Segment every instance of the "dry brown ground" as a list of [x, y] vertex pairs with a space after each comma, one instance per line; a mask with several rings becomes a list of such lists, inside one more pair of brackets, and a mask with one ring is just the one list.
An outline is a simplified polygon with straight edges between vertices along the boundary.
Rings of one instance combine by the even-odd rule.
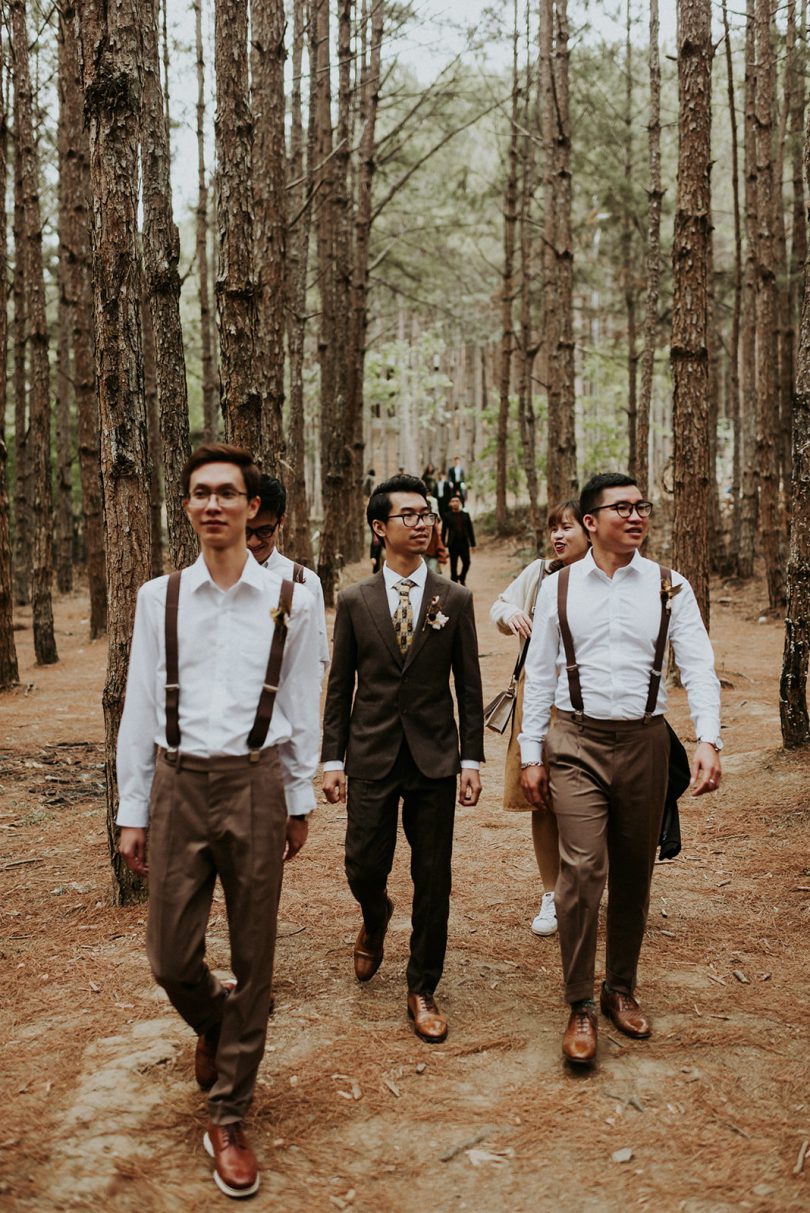
[[[526, 818], [499, 810], [503, 742], [490, 737], [483, 803], [459, 814], [449, 957], [439, 996], [452, 1024], [447, 1044], [433, 1049], [415, 1039], [404, 1014], [409, 892], [406, 845], [399, 848], [392, 884], [397, 905], [383, 968], [368, 988], [356, 986], [349, 957], [358, 917], [342, 873], [343, 810], [320, 807], [308, 846], [287, 872], [277, 962], [277, 1002], [252, 1118], [252, 1136], [263, 1164], [263, 1185], [252, 1207], [291, 1213], [338, 1209], [380, 1213], [562, 1209], [597, 1213], [634, 1208], [696, 1212], [807, 1209], [810, 1163], [794, 1174], [801, 1146], [810, 1135], [807, 951], [810, 904], [808, 755], [781, 752], [776, 694], [783, 631], [777, 622], [758, 622], [762, 587], [715, 587], [712, 630], [725, 689], [725, 780], [719, 794], [682, 805], [685, 853], [656, 872], [640, 993], [656, 1024], [653, 1039], [633, 1044], [602, 1025], [599, 1065], [588, 1075], [572, 1075], [560, 1062], [563, 1017], [556, 941], [533, 938], [528, 926], [539, 893]], [[43, 670], [32, 665], [30, 619], [18, 634], [23, 686], [0, 697], [0, 947], [4, 975], [0, 1031], [0, 1205], [7, 1210], [103, 1209], [157, 1211], [223, 1206], [200, 1143], [206, 1106], [191, 1077], [192, 1039], [151, 981], [143, 953], [144, 906], [111, 909], [102, 790], [100, 701], [106, 644], [86, 642], [86, 601], [78, 593], [56, 603], [60, 664]], [[516, 554], [494, 546], [479, 548], [473, 567], [486, 692], [504, 685], [515, 652], [488, 622], [489, 602], [520, 566]], [[209, 952], [215, 968], [228, 969], [223, 906], [215, 903]], [[671, 719], [691, 736], [682, 695], [677, 693]]]

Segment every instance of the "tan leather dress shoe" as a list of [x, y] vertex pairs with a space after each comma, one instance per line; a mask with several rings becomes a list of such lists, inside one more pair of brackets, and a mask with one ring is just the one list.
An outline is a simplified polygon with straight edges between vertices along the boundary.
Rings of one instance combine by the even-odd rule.
[[221, 1191], [232, 1198], [242, 1198], [252, 1196], [259, 1188], [259, 1178], [256, 1158], [247, 1141], [240, 1121], [219, 1126], [210, 1121], [204, 1137], [204, 1145], [207, 1152], [215, 1161], [214, 1179]]
[[592, 1006], [572, 1007], [568, 1023], [562, 1040], [562, 1051], [567, 1060], [575, 1064], [589, 1064], [595, 1059], [597, 1051], [597, 1026], [595, 1010]]
[[626, 1035], [638, 1039], [648, 1038], [651, 1034], [651, 1027], [649, 1021], [642, 1011], [638, 1002], [634, 996], [617, 991], [609, 991], [603, 982], [600, 997], [600, 1005], [603, 1014], [612, 1021], [616, 1028]]
[[408, 992], [407, 1009], [409, 1018], [413, 1020], [415, 1033], [427, 1043], [440, 1043], [445, 1040], [448, 1032], [448, 1027], [446, 1018], [439, 1010], [432, 996]]
[[387, 930], [394, 908], [394, 903], [387, 897], [387, 916], [385, 925], [380, 933], [368, 934], [362, 925], [356, 940], [353, 953], [355, 975], [360, 982], [365, 982], [371, 979], [377, 972], [384, 957], [384, 941]]

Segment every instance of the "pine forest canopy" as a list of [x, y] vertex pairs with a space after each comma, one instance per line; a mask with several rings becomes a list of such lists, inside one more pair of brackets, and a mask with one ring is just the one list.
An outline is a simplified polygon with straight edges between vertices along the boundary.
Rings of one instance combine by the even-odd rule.
[[491, 514], [500, 533], [521, 524], [541, 539], [545, 503], [575, 494], [582, 478], [607, 467], [629, 467], [671, 520], [671, 558], [691, 579], [708, 619], [710, 572], [749, 578], [763, 558], [771, 608], [789, 616], [781, 696], [786, 742], [807, 744], [807, 410], [805, 348], [807, 0], [747, 0], [743, 10], [707, 0], [586, 2], [402, 3], [382, 0], [196, 0], [190, 3], [2, 0], [3, 307], [3, 436], [0, 461], [0, 687], [16, 682], [11, 605], [33, 602], [38, 661], [53, 661], [52, 573], [61, 592], [71, 588], [74, 560], [87, 566], [93, 635], [108, 631], [111, 653], [104, 709], [109, 753], [117, 732], [136, 589], [146, 577], [193, 558], [195, 546], [180, 505], [179, 470], [192, 444], [215, 435], [248, 445], [289, 487], [286, 549], [317, 567], [331, 604], [344, 566], [365, 553], [362, 486], [366, 474], [442, 465], [459, 453], [468, 471], [472, 511]]

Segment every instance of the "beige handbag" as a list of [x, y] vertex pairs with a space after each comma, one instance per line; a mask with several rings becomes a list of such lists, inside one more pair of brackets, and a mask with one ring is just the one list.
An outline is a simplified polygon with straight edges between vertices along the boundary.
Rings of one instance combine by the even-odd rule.
[[[505, 733], [511, 724], [515, 709], [518, 685], [528, 652], [529, 640], [525, 639], [522, 643], [510, 682], [506, 690], [499, 693], [484, 709], [484, 723], [486, 727], [500, 734]], [[529, 606], [529, 615], [533, 617], [539, 588], [545, 574], [546, 566], [544, 561], [538, 581], [534, 589]]]

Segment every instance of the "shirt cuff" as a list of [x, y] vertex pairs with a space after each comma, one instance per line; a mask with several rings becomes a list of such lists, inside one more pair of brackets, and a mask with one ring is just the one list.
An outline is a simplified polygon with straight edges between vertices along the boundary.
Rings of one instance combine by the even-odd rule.
[[696, 736], [698, 740], [702, 739], [713, 742], [721, 736], [720, 722], [718, 718], [710, 715], [702, 715], [698, 717], [695, 725], [696, 731]]
[[479, 761], [462, 759], [460, 764], [462, 770], [471, 770], [480, 771], [480, 767], [481, 765]]
[[284, 793], [288, 816], [301, 817], [306, 816], [316, 807], [314, 790], [311, 780], [307, 780], [286, 785], [284, 789]]
[[331, 760], [323, 763], [323, 772], [339, 771], [342, 772], [344, 769], [344, 762], [337, 760]]
[[538, 763], [542, 761], [542, 741], [526, 740], [520, 742], [521, 763]]
[[116, 819], [116, 823], [119, 827], [142, 828], [147, 828], [149, 821], [149, 801], [128, 800], [120, 802]]

